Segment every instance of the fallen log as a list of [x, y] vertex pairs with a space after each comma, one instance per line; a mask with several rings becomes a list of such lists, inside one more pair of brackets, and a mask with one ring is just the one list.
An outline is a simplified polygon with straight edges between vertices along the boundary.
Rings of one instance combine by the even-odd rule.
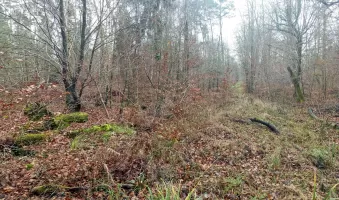
[[255, 118], [250, 118], [250, 121], [262, 124], [266, 126], [273, 132], [277, 134], [280, 134], [279, 130], [272, 124], [268, 122], [263, 121]]
[[233, 119], [232, 121], [243, 124], [252, 124], [253, 122], [262, 124], [268, 127], [270, 130], [271, 131], [277, 134], [280, 134], [280, 131], [272, 124], [268, 122], [263, 121], [256, 118], [251, 118], [246, 120], [240, 119]]

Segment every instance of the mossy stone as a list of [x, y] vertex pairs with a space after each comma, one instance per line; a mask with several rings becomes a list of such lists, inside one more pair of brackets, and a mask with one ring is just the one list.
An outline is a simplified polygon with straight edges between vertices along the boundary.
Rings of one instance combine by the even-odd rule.
[[61, 122], [59, 121], [70, 123], [74, 123], [72, 122], [79, 123], [83, 123], [88, 121], [88, 114], [83, 112], [74, 112], [76, 113], [62, 114], [57, 116], [53, 119], [57, 122]]
[[54, 118], [54, 123], [50, 125], [53, 127], [57, 127], [58, 129], [62, 129], [66, 128], [72, 123], [83, 123], [88, 121], [88, 114], [83, 112], [74, 112], [76, 113], [65, 114], [59, 115]]
[[106, 132], [112, 132], [120, 134], [126, 134], [131, 135], [135, 133], [135, 130], [129, 127], [115, 124], [103, 124], [101, 125], [95, 125], [89, 128], [82, 129], [74, 131], [72, 131], [68, 133], [68, 137], [73, 138], [74, 138], [78, 135], [84, 133], [91, 134], [89, 133]]

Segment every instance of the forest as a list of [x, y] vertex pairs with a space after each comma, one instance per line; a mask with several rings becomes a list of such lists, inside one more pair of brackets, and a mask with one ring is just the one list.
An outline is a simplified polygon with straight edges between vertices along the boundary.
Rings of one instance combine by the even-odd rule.
[[0, 0], [0, 199], [145, 199], [150, 200], [259, 199], [320, 199], [333, 200], [339, 197], [339, 0]]

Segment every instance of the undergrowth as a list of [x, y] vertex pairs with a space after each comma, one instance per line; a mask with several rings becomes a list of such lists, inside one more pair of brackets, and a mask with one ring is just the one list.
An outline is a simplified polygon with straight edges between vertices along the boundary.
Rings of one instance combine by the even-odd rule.
[[[338, 198], [339, 136], [337, 131], [328, 127], [321, 127], [320, 123], [310, 118], [304, 106], [278, 105], [239, 93], [226, 99], [220, 98], [207, 99], [177, 110], [171, 119], [163, 119], [158, 121], [151, 131], [139, 131], [129, 127], [112, 122], [80, 128], [67, 130], [51, 136], [48, 140], [40, 139], [29, 144], [34, 146], [24, 146], [25, 150], [35, 150], [37, 155], [30, 157], [16, 158], [8, 156], [2, 158], [0, 177], [4, 184], [19, 182], [26, 186], [18, 192], [14, 187], [5, 187], [4, 194], [9, 195], [20, 193], [28, 195], [32, 185], [51, 182], [69, 187], [81, 185], [86, 189], [72, 193], [68, 192], [65, 196], [71, 197], [103, 199], [150, 199], [154, 200], [177, 199], [329, 199]], [[281, 134], [274, 134], [266, 126], [248, 121], [251, 118], [257, 118], [275, 125]], [[6, 174], [17, 174], [17, 180], [6, 176]]]

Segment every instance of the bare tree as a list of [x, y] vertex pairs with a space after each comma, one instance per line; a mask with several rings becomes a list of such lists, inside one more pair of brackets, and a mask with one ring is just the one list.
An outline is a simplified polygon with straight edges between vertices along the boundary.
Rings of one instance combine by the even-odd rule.
[[333, 5], [339, 4], [339, 1], [330, 1], [322, 0], [318, 0], [318, 1], [326, 6], [330, 7], [331, 6], [335, 6]]
[[[39, 0], [32, 2], [21, 1], [23, 6], [32, 20], [30, 25], [23, 23], [23, 21], [12, 14], [11, 11], [5, 8], [0, 14], [6, 16], [19, 26], [31, 33], [29, 40], [34, 42], [28, 52], [33, 55], [41, 53], [41, 46], [45, 46], [48, 51], [41, 54], [40, 58], [47, 61], [57, 68], [63, 82], [66, 94], [66, 105], [70, 111], [79, 111], [81, 107], [81, 103], [80, 96], [82, 93], [77, 86], [85, 65], [88, 66], [87, 60], [88, 58], [86, 53], [88, 49], [92, 48], [92, 55], [98, 46], [93, 46], [91, 42], [95, 33], [100, 29], [101, 25], [113, 11], [116, 6], [107, 6], [107, 4], [112, 4], [112, 2], [100, 1], [100, 3], [95, 1], [91, 2], [88, 0], [82, 0], [80, 4], [75, 1], [56, 0], [54, 1]], [[103, 7], [108, 7], [112, 10], [105, 9], [100, 13], [96, 20], [91, 20], [89, 25], [88, 20], [90, 19], [88, 6], [90, 2], [93, 9], [98, 3]], [[87, 73], [91, 73], [89, 70]]]
[[259, 29], [258, 18], [256, 8], [256, 0], [247, 0], [247, 7], [246, 20], [242, 21], [244, 23], [241, 28], [241, 31], [238, 36], [238, 53], [240, 56], [240, 62], [245, 74], [246, 88], [248, 93], [253, 93], [255, 90], [255, 85], [257, 73], [258, 63], [258, 58], [260, 46], [260, 36], [258, 33]]
[[311, 9], [311, 5], [308, 1], [302, 0], [284, 0], [276, 3], [273, 7], [273, 14], [272, 19], [275, 26], [275, 30], [279, 31], [282, 35], [286, 37], [286, 42], [291, 44], [292, 48], [289, 53], [288, 56], [290, 60], [289, 64], [287, 67], [291, 80], [294, 86], [296, 97], [298, 102], [303, 102], [305, 98], [302, 83], [302, 79], [303, 71], [302, 67], [303, 57], [303, 49], [305, 42], [305, 37], [308, 32], [311, 28], [315, 19], [315, 10]]

